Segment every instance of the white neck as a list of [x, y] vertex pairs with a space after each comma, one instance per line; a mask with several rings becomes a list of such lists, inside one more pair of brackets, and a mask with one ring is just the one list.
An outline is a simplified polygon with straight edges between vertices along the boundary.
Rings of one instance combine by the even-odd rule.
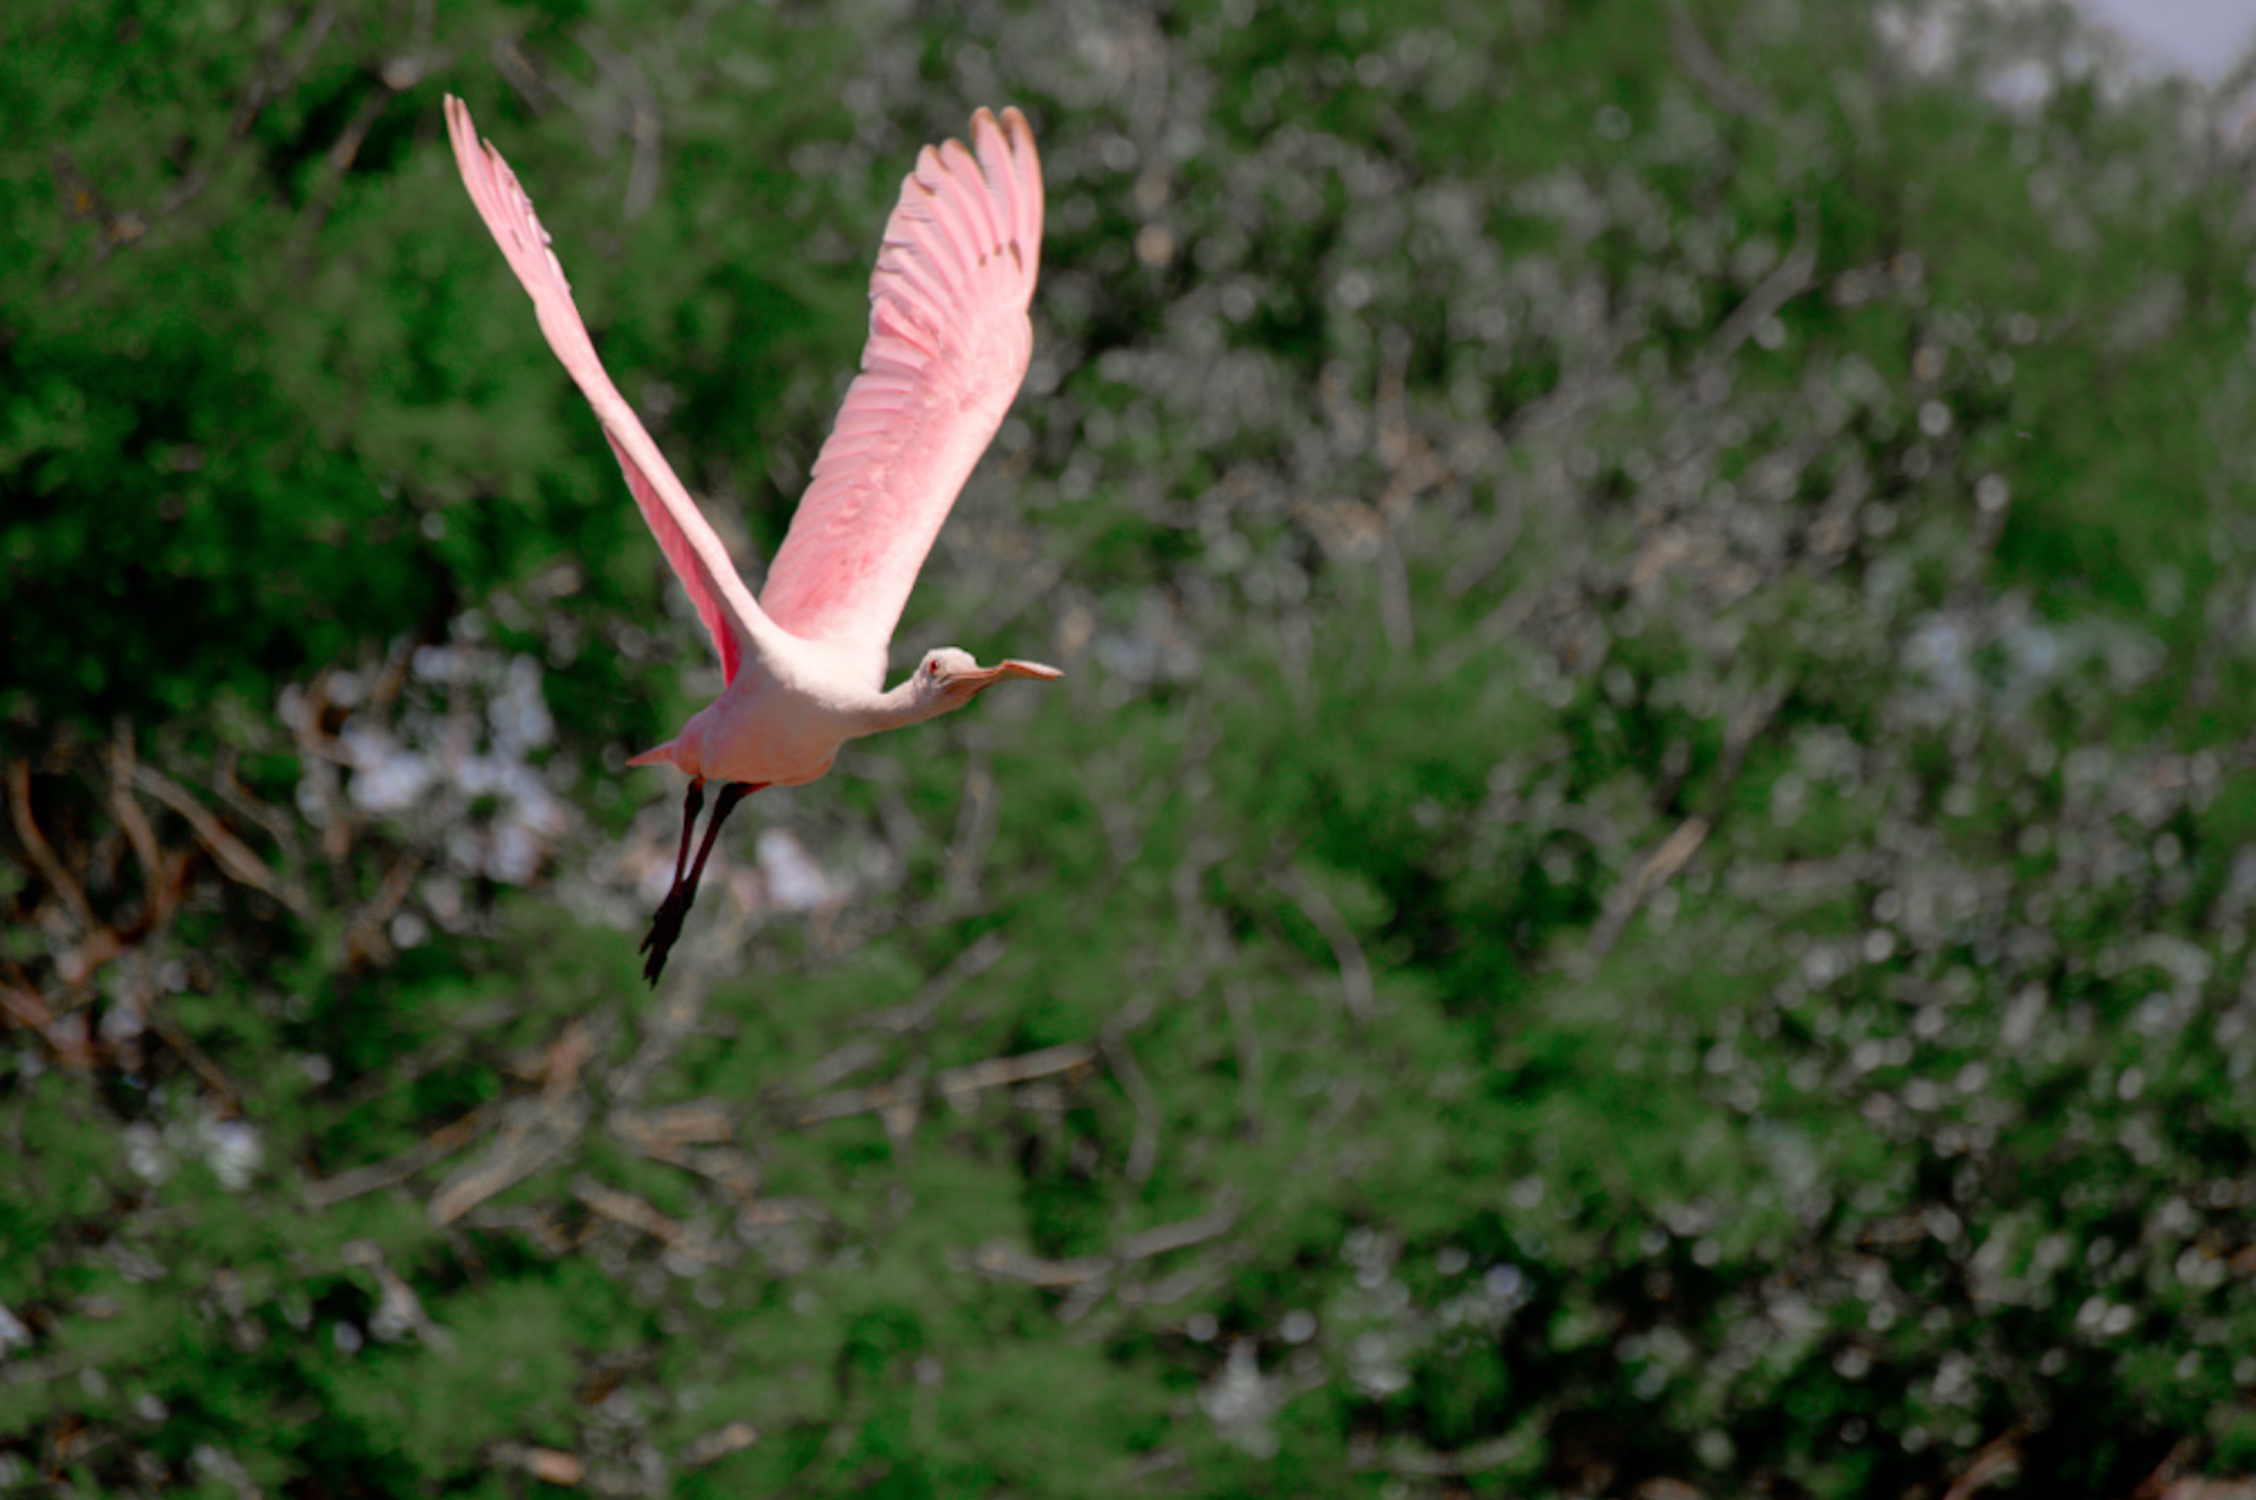
[[923, 722], [963, 706], [929, 685], [929, 680], [919, 673], [878, 695], [853, 713], [854, 724], [853, 737], [860, 737]]

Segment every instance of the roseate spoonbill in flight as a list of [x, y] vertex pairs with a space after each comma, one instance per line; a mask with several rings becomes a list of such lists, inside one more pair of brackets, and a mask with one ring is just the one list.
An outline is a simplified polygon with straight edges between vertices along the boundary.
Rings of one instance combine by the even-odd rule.
[[[1058, 669], [1015, 659], [987, 669], [956, 647], [928, 651], [908, 680], [884, 690], [887, 647], [919, 570], [958, 493], [1018, 392], [1032, 349], [1028, 308], [1036, 279], [1044, 206], [1038, 157], [1028, 124], [1015, 108], [973, 115], [970, 149], [956, 141], [922, 150], [887, 224], [872, 281], [870, 330], [862, 361], [756, 603], [720, 541], [600, 363], [548, 238], [510, 167], [477, 133], [465, 104], [450, 94], [444, 103], [455, 159], [471, 198], [533, 304], [545, 339], [592, 406], [645, 520], [714, 642], [727, 686], [668, 743], [630, 759], [629, 765], [673, 764], [690, 778], [673, 883], [644, 940], [645, 977], [655, 986], [691, 904], [721, 824], [747, 794], [772, 785], [801, 785], [823, 776], [846, 740], [938, 717], [1004, 678], [1058, 679]], [[694, 862], [688, 856], [707, 781], [722, 784]]]

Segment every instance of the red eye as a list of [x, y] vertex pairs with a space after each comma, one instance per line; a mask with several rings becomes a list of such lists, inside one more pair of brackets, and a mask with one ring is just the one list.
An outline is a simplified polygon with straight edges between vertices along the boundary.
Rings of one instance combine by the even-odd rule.
[[940, 671], [940, 663], [936, 660], [928, 662], [927, 671], [930, 676], [937, 677]]

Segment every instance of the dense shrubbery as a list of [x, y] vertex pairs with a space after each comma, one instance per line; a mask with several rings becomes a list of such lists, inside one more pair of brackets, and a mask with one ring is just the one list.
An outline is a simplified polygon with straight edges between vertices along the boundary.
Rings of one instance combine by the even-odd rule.
[[[725, 11], [341, 15], [9, 18], [0, 51], [0, 490], [8, 773], [0, 1074], [0, 1472], [8, 1488], [289, 1495], [517, 1492], [536, 1480], [612, 1493], [1638, 1493], [2123, 1492], [2256, 1468], [2256, 998], [2246, 951], [2256, 884], [2248, 211], [2186, 98], [2074, 76], [2017, 113], [1983, 103], [1982, 82], [2021, 56], [2073, 57], [2064, 33], [1978, 35], [1926, 75], [1849, 7], [1716, 4], [1056, 7], [838, 16]], [[465, 93], [537, 198], [616, 375], [747, 558], [774, 544], [851, 362], [874, 234], [909, 154], [984, 102], [1019, 101], [1041, 133], [1052, 206], [1030, 391], [937, 550], [900, 638], [1059, 659], [1070, 680], [850, 754], [839, 776], [754, 802], [662, 993], [641, 993], [631, 948], [673, 833], [672, 792], [621, 765], [713, 686], [680, 600], [451, 175], [436, 102]]]

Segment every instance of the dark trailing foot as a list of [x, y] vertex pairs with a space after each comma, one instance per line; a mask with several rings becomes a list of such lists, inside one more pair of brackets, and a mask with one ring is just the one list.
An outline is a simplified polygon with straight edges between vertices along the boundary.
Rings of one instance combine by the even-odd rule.
[[697, 888], [723, 822], [742, 799], [761, 787], [754, 784], [731, 783], [724, 785], [717, 798], [713, 814], [693, 864], [686, 864], [694, 824], [703, 804], [703, 779], [691, 783], [685, 802], [684, 824], [673, 886], [654, 915], [653, 922], [638, 951], [647, 955], [642, 974], [653, 988], [657, 984], [686, 917], [693, 904]]

